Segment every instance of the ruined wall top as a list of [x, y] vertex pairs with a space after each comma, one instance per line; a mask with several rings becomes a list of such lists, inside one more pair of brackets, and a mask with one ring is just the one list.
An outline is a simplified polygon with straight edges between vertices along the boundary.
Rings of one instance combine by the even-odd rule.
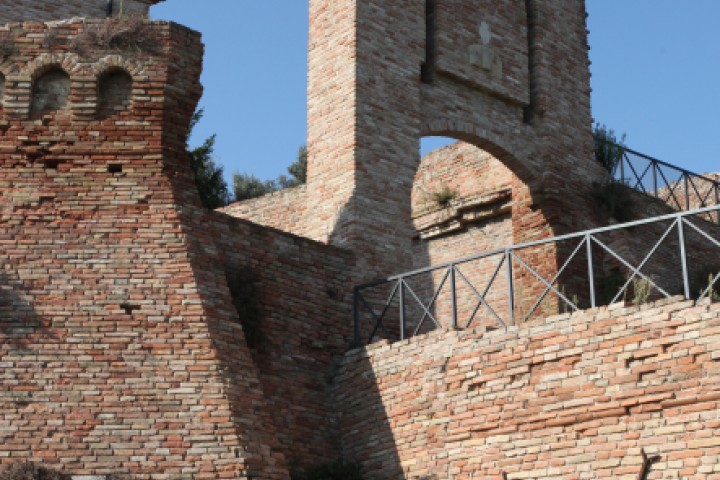
[[135, 12], [147, 14], [149, 7], [164, 0], [15, 0], [11, 2], [5, 2], [0, 9], [0, 25], [12, 22], [38, 21], [42, 22], [67, 19], [75, 17], [102, 18], [122, 12]]

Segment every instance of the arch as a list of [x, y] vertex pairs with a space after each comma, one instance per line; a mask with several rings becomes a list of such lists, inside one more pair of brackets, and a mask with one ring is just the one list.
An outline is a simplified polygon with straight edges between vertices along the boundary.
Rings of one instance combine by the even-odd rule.
[[98, 77], [98, 90], [97, 94], [98, 98], [96, 115], [100, 119], [105, 119], [116, 115], [121, 112], [129, 109], [132, 103], [133, 78], [127, 70], [119, 67], [114, 67], [106, 70]]
[[454, 122], [441, 120], [427, 123], [421, 127], [421, 137], [429, 137], [436, 136], [453, 138], [473, 145], [478, 148], [487, 152], [502, 162], [526, 184], [532, 183], [540, 177], [540, 173], [531, 166], [524, 164], [511, 152], [511, 148], [507, 143], [510, 138], [510, 132], [506, 135], [501, 135], [490, 129], [481, 128], [465, 122]]
[[42, 69], [40, 74], [36, 76], [32, 84], [32, 95], [30, 113], [30, 119], [38, 119], [47, 114], [67, 108], [71, 82], [70, 77], [66, 71], [57, 65], [53, 65], [46, 68]]

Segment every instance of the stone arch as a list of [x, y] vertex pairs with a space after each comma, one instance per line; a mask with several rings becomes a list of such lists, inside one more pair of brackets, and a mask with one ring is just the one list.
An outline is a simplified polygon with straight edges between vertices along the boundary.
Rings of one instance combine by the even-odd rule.
[[41, 118], [45, 115], [53, 112], [66, 109], [68, 107], [71, 82], [69, 74], [59, 65], [50, 65], [40, 70], [36, 75], [32, 83], [32, 90], [30, 112], [30, 119], [37, 119]]
[[98, 77], [97, 88], [97, 110], [96, 114], [99, 119], [106, 119], [130, 108], [132, 104], [132, 99], [133, 79], [130, 73], [122, 67], [112, 67], [107, 69]]

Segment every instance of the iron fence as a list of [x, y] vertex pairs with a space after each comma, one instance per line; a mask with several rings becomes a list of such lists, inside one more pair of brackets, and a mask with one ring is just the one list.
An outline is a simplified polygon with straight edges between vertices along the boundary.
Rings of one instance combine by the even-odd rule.
[[[714, 263], [720, 256], [720, 227], [707, 217], [720, 213], [720, 206], [713, 206], [521, 244], [398, 275], [355, 287], [354, 293], [355, 344], [371, 343], [377, 339], [401, 340], [435, 328], [465, 329], [483, 324], [490, 328], [506, 328], [553, 310], [572, 311], [614, 303], [633, 295], [633, 301], [644, 301], [680, 295], [687, 299], [716, 298], [715, 289], [720, 279], [720, 263]], [[562, 253], [554, 265], [543, 264], [543, 248]], [[698, 283], [696, 277], [708, 271], [708, 275]], [[550, 300], [550, 306], [543, 310], [542, 305]]]
[[[614, 169], [613, 175], [616, 180], [644, 193], [659, 199], [678, 210], [689, 210], [707, 207], [720, 204], [720, 182], [712, 178], [694, 173], [635, 151], [625, 147], [611, 144], [622, 152], [621, 157]], [[715, 219], [720, 222], [720, 214]]]

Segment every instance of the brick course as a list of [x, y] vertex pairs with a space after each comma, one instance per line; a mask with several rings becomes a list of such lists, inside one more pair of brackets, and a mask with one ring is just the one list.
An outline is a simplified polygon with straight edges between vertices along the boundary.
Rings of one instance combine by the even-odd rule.
[[378, 344], [348, 353], [338, 374], [335, 394], [340, 416], [345, 454], [362, 462], [370, 478], [447, 479], [495, 478], [522, 479], [637, 479], [642, 463], [641, 448], [650, 456], [659, 455], [648, 478], [720, 478], [717, 443], [720, 390], [717, 359], [720, 304], [695, 305], [677, 299], [639, 307], [614, 306], [578, 314], [550, 317], [545, 322], [501, 331], [434, 332], [426, 336], [388, 345]]

